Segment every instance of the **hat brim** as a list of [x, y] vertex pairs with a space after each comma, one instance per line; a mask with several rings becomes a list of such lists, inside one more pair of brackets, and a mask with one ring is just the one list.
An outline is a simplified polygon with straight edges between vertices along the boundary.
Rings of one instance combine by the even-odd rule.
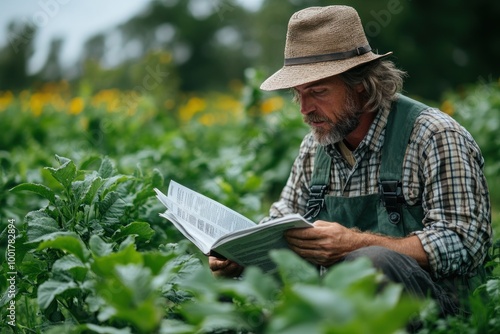
[[343, 60], [321, 62], [297, 65], [284, 66], [279, 70], [263, 82], [260, 87], [263, 90], [269, 91], [290, 88], [316, 81], [332, 76], [340, 74], [350, 69], [363, 64], [391, 55], [392, 51], [381, 55], [370, 52], [360, 56]]

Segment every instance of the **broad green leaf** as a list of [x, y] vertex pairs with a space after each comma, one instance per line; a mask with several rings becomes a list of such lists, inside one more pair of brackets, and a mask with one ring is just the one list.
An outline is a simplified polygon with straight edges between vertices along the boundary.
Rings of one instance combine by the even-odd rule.
[[115, 264], [113, 270], [110, 275], [98, 282], [97, 287], [100, 294], [106, 301], [107, 307], [104, 307], [99, 315], [100, 320], [110, 317], [127, 321], [133, 324], [142, 331], [146, 332], [150, 332], [159, 326], [162, 314], [161, 307], [157, 306], [155, 302], [157, 295], [151, 284], [152, 280], [151, 271], [147, 268], [142, 267], [140, 264], [134, 264], [131, 263], [124, 265]]
[[105, 224], [117, 224], [124, 213], [126, 208], [126, 204], [122, 198], [121, 200], [119, 193], [114, 191], [110, 191], [101, 202], [98, 202], [99, 212], [103, 219]]
[[[93, 293], [88, 295], [85, 299], [85, 303], [88, 305], [89, 311], [93, 313], [97, 313], [101, 308], [105, 306], [106, 302], [105, 301], [98, 293]], [[90, 284], [89, 281], [85, 281], [82, 285], [82, 290], [89, 290], [95, 291], [95, 283], [96, 283], [93, 279]], [[88, 289], [87, 289], [87, 285], [89, 286]]]
[[108, 178], [112, 176], [114, 169], [111, 161], [108, 157], [104, 157], [106, 158], [102, 159], [101, 164], [98, 171], [99, 176], [103, 178], [104, 179]]
[[158, 275], [167, 262], [173, 261], [177, 255], [173, 253], [169, 254], [166, 254], [158, 252], [143, 252], [142, 254], [145, 267], [149, 268], [152, 272], [153, 275]]
[[100, 188], [104, 195], [112, 191], [117, 188], [118, 185], [124, 182], [132, 179], [134, 177], [127, 175], [115, 175], [103, 180], [104, 182], [101, 188]]
[[100, 257], [108, 255], [112, 253], [113, 249], [113, 244], [107, 243], [102, 240], [98, 235], [92, 235], [90, 238], [89, 243], [89, 247], [92, 253], [96, 256]]
[[205, 333], [216, 332], [221, 329], [241, 329], [243, 322], [243, 320], [237, 312], [235, 304], [226, 302], [222, 302], [207, 300], [192, 300], [194, 301], [189, 301], [183, 304], [181, 311], [182, 315], [186, 318], [188, 323], [197, 325], [201, 330], [200, 332]]
[[70, 159], [62, 156], [60, 156], [56, 154], [55, 157], [57, 161], [58, 161], [60, 165], [62, 165], [66, 163], [71, 161]]
[[266, 305], [274, 300], [279, 292], [278, 284], [272, 275], [264, 274], [258, 267], [250, 267], [245, 269], [242, 279], [238, 281], [231, 280], [227, 281], [228, 287], [224, 292], [224, 294], [229, 294], [233, 296], [233, 298], [238, 299], [243, 303], [251, 301], [251, 304]]
[[47, 167], [44, 168], [49, 171], [54, 178], [66, 189], [70, 189], [71, 184], [77, 176], [77, 170], [75, 164], [70, 160], [65, 158], [59, 157], [59, 161], [63, 164], [57, 168]]
[[103, 180], [95, 172], [90, 174], [86, 175], [83, 181], [76, 181], [72, 182], [72, 190], [75, 195], [75, 199], [80, 200], [84, 204], [91, 205], [99, 189], [103, 183]]
[[[389, 289], [384, 291], [372, 297], [365, 294], [349, 294], [348, 298], [353, 301], [354, 308], [352, 320], [340, 326], [334, 323], [327, 326], [336, 333], [343, 333], [347, 334], [354, 333], [372, 333], [391, 334], [401, 332], [412, 318], [420, 311], [424, 304], [423, 301], [419, 301], [407, 297], [399, 298], [399, 294], [397, 291], [398, 285], [391, 285]], [[394, 294], [398, 295], [397, 303], [393, 304], [392, 302]], [[383, 296], [387, 292], [392, 297]]]
[[141, 164], [136, 164], [136, 167], [133, 173], [133, 175], [135, 178], [142, 179], [144, 176], [142, 169], [140, 165]]
[[29, 253], [25, 257], [22, 262], [18, 265], [19, 271], [21, 271], [24, 277], [30, 281], [34, 281], [39, 274], [47, 272], [47, 262], [36, 258], [33, 254]]
[[128, 264], [126, 265], [118, 265], [115, 267], [116, 277], [124, 287], [131, 291], [132, 291], [133, 300], [129, 301], [135, 305], [147, 299], [152, 292], [152, 287], [151, 283], [152, 279], [151, 270], [148, 268], [138, 264]]
[[312, 265], [301, 258], [290, 250], [287, 249], [271, 250], [269, 256], [277, 264], [279, 273], [284, 283], [290, 285], [299, 282], [315, 283], [319, 282], [319, 275], [317, 269]]
[[[115, 310], [112, 314], [116, 314], [116, 310], [123, 308], [132, 308], [139, 303], [140, 303], [143, 298], [136, 298], [135, 288], [127, 286], [120, 279], [117, 274], [117, 268], [120, 266], [116, 266], [113, 271], [112, 275], [109, 276], [104, 279], [98, 281], [96, 285], [97, 290], [99, 295], [106, 301], [106, 305], [111, 307]], [[110, 311], [106, 309], [106, 312], [102, 316]]]
[[[198, 285], [204, 290], [209, 290], [209, 293], [213, 293], [216, 291], [210, 288], [210, 282], [212, 282], [214, 278], [207, 266], [204, 266], [199, 259], [192, 255], [185, 254], [183, 255], [176, 255], [173, 252], [174, 258], [167, 262], [165, 264], [162, 268], [160, 273], [155, 278], [154, 283], [158, 288], [162, 288], [162, 284], [166, 284], [168, 282], [183, 285], [189, 281], [194, 282], [190, 285]], [[198, 278], [199, 282], [204, 281], [203, 287], [194, 281]]]
[[395, 284], [390, 284], [386, 285], [382, 291], [376, 294], [376, 296], [374, 299], [374, 303], [379, 304], [382, 308], [389, 309], [396, 306], [402, 295], [403, 291], [403, 285], [394, 283]]
[[[9, 303], [12, 298], [11, 294], [13, 293], [8, 290], [7, 288], [3, 293], [0, 298], [0, 306], [2, 309], [3, 311], [3, 307]], [[3, 282], [1, 283], [6, 286], [7, 284], [6, 279], [8, 278], [4, 278], [2, 275]]]
[[348, 262], [343, 262], [331, 267], [324, 277], [324, 284], [336, 290], [343, 290], [360, 281], [366, 279], [373, 282], [370, 286], [375, 286], [375, 278], [377, 273], [371, 262], [368, 258], [361, 258], [354, 261]]
[[145, 188], [136, 193], [133, 201], [133, 205], [137, 207], [142, 206], [147, 201], [151, 198], [155, 196], [155, 192], [154, 192], [153, 188]]
[[132, 308], [128, 307], [124, 307], [117, 309], [114, 317], [131, 323], [135, 325], [141, 332], [146, 333], [154, 333], [156, 328], [158, 327], [162, 319], [163, 312], [161, 307], [156, 305], [153, 298], [151, 298], [146, 300]]
[[39, 238], [44, 241], [38, 246], [38, 250], [42, 250], [48, 248], [54, 248], [64, 250], [74, 255], [79, 258], [82, 262], [86, 262], [90, 253], [82, 241], [76, 233], [70, 232], [60, 232], [58, 233], [53, 233], [45, 237]]
[[325, 326], [331, 325], [331, 328], [339, 328], [353, 319], [363, 321], [362, 319], [356, 319], [357, 314], [355, 308], [354, 301], [338, 292], [325, 287], [313, 285], [299, 284], [294, 284], [291, 288], [283, 290], [282, 300], [277, 306], [269, 320], [269, 324], [267, 328], [270, 333], [292, 333], [296, 334], [305, 333], [345, 333], [341, 331], [325, 331]]
[[61, 230], [57, 222], [44, 211], [31, 211], [26, 215], [25, 220], [27, 224], [27, 242], [34, 242], [39, 239], [46, 235], [57, 232]]
[[201, 267], [197, 269], [192, 271], [189, 276], [187, 276], [182, 279], [175, 279], [174, 282], [178, 284], [181, 288], [181, 289], [189, 292], [194, 294], [199, 299], [210, 300], [217, 301], [218, 291], [218, 286], [216, 280], [207, 267]]
[[151, 238], [156, 232], [151, 228], [149, 223], [145, 222], [133, 222], [120, 228], [113, 234], [112, 239], [116, 241], [120, 239], [129, 235], [135, 235], [138, 240], [142, 240], [146, 241], [151, 239]]
[[23, 191], [30, 191], [35, 193], [50, 201], [50, 202], [54, 204], [55, 202], [55, 194], [51, 189], [46, 186], [41, 184], [27, 183], [23, 183], [10, 189], [10, 191], [14, 192]]
[[91, 169], [92, 165], [96, 164], [102, 160], [100, 156], [94, 155], [86, 158], [85, 159], [85, 160], [81, 162], [80, 169], [81, 170], [86, 170]]
[[74, 280], [81, 282], [84, 280], [87, 273], [88, 269], [81, 260], [71, 254], [63, 257], [55, 261], [52, 267], [52, 273], [60, 273], [65, 274], [69, 273]]
[[297, 284], [293, 286], [293, 292], [309, 305], [311, 310], [314, 310], [314, 316], [317, 320], [324, 319], [328, 319], [329, 322], [337, 323], [338, 324], [348, 322], [350, 318], [356, 315], [352, 300], [348, 297], [334, 291], [326, 287], [301, 284]]
[[135, 235], [128, 235], [120, 244], [118, 248], [119, 251], [121, 251], [131, 246], [135, 248]]
[[136, 251], [133, 244], [118, 252], [109, 254], [110, 255], [95, 258], [91, 266], [92, 270], [98, 275], [104, 277], [114, 277], [114, 269], [117, 265], [138, 264], [143, 263], [142, 254]]
[[498, 279], [491, 279], [486, 282], [486, 290], [490, 298], [494, 301], [500, 302], [500, 278], [496, 278]]
[[62, 293], [71, 289], [77, 289], [76, 283], [72, 282], [65, 282], [52, 280], [48, 280], [40, 285], [38, 288], [37, 297], [38, 304], [41, 309], [44, 310], [48, 307], [54, 298], [58, 295], [62, 294]]
[[164, 183], [164, 177], [160, 170], [156, 168], [154, 168], [152, 173], [151, 180], [151, 187], [154, 188], [162, 188]]
[[[155, 277], [152, 284], [155, 288], [160, 290], [164, 289], [167, 284], [183, 281], [191, 278], [195, 272], [203, 268], [200, 260], [192, 255], [187, 255], [187, 254], [179, 256], [175, 254], [169, 254], [163, 259], [160, 258], [165, 254], [148, 253], [151, 255], [157, 255], [152, 259], [145, 254], [144, 259], [144, 266], [150, 268]], [[165, 260], [163, 266], [161, 262]]]

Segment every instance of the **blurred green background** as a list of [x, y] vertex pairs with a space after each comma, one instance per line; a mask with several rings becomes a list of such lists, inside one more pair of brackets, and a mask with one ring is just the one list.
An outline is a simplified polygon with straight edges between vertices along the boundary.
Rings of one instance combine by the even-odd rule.
[[[62, 37], [84, 20], [92, 22], [112, 12], [104, 4], [94, 3], [91, 11], [80, 14], [74, 9], [83, 2], [55, 0], [24, 2], [4, 1], [0, 8], [24, 7], [24, 15], [12, 17], [2, 14], [6, 37], [0, 48], [0, 146], [4, 195], [0, 195], [3, 210], [14, 210], [20, 216], [30, 208], [18, 207], [6, 190], [22, 181], [44, 181], [40, 166], [54, 164], [53, 154], [65, 155], [78, 161], [92, 154], [107, 155], [116, 160], [119, 170], [129, 173], [138, 162], [145, 168], [160, 168], [167, 178], [175, 178], [201, 188], [220, 198], [233, 191], [234, 201], [228, 204], [245, 207], [256, 217], [264, 214], [270, 201], [276, 198], [285, 180], [300, 139], [306, 130], [287, 92], [263, 93], [257, 88], [262, 80], [282, 66], [287, 22], [292, 13], [307, 6], [339, 4], [351, 5], [358, 10], [371, 46], [381, 52], [393, 51], [395, 63], [409, 74], [405, 84], [405, 93], [441, 109], [461, 121], [479, 143], [486, 158], [486, 171], [491, 188], [495, 220], [498, 216], [500, 161], [498, 131], [500, 126], [499, 77], [500, 40], [496, 19], [500, 14], [500, 2], [483, 0], [473, 2], [460, 0], [428, 1], [394, 0], [350, 1], [290, 0], [185, 0], [144, 1], [125, 19], [77, 41]], [[68, 63], [63, 51], [78, 42], [82, 48], [76, 59]], [[50, 28], [61, 31], [48, 39], [44, 31]], [[45, 50], [45, 59], [39, 52], [42, 46]], [[44, 45], [38, 40], [44, 35]]]

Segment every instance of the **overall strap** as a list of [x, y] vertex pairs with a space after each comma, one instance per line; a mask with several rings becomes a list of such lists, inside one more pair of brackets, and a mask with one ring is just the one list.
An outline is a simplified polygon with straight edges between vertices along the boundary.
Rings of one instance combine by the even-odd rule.
[[314, 171], [312, 175], [311, 183], [309, 191], [309, 199], [306, 207], [306, 211], [304, 218], [311, 220], [316, 217], [324, 206], [324, 197], [328, 189], [328, 186], [330, 182], [331, 165], [332, 161], [331, 157], [327, 154], [324, 147], [318, 145], [315, 157], [315, 162]]
[[382, 199], [388, 213], [390, 222], [397, 225], [401, 220], [401, 206], [404, 202], [402, 190], [402, 168], [406, 150], [413, 127], [416, 119], [421, 112], [429, 107], [419, 102], [399, 94], [397, 101], [393, 103], [392, 109], [389, 114], [385, 132], [384, 144], [382, 150], [381, 165], [379, 175], [379, 186]]

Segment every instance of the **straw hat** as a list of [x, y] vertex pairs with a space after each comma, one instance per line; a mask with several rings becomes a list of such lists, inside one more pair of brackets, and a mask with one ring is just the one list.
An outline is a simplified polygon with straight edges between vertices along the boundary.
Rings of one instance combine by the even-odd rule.
[[339, 74], [359, 65], [390, 55], [392, 51], [382, 55], [373, 53], [365, 35], [360, 19], [355, 9], [347, 6], [329, 6], [325, 7], [312, 7], [296, 12], [289, 21], [284, 54], [285, 62], [283, 67], [262, 83], [260, 88], [264, 90], [275, 90], [293, 87]]

